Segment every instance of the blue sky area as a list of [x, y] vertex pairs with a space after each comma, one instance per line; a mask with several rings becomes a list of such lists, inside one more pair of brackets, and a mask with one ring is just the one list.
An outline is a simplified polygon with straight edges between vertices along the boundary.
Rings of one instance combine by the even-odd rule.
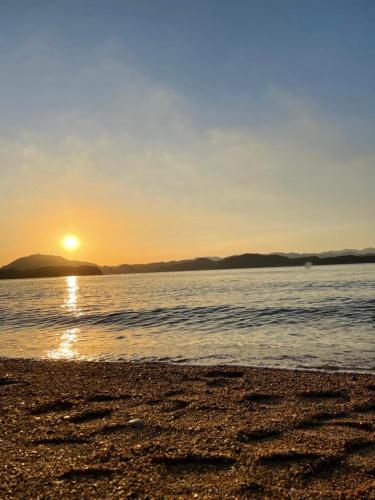
[[[27, 208], [42, 228], [46, 202], [64, 229], [79, 231], [92, 243], [86, 253], [112, 262], [139, 261], [207, 254], [229, 254], [241, 251], [318, 250], [342, 246], [359, 247], [375, 245], [373, 218], [375, 184], [375, 63], [375, 1], [262, 0], [170, 0], [42, 1], [0, 0], [0, 167], [2, 175], [0, 233], [20, 224], [22, 212]], [[108, 216], [114, 223], [108, 230], [116, 233], [111, 253], [103, 249], [82, 215], [98, 211], [97, 218]], [[40, 241], [21, 229], [12, 234], [0, 260], [5, 260], [26, 245], [36, 251]], [[42, 241], [48, 251], [54, 250], [55, 232]]]

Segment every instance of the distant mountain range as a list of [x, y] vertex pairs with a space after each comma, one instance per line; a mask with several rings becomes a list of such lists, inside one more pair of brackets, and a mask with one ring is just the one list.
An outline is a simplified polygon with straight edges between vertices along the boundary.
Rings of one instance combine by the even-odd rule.
[[140, 264], [124, 264], [117, 266], [101, 266], [92, 263], [72, 260], [57, 256], [37, 254], [17, 259], [9, 264], [0, 268], [0, 279], [43, 277], [78, 275], [125, 274], [160, 272], [249, 268], [276, 267], [299, 266], [305, 265], [307, 260], [313, 265], [352, 264], [359, 263], [375, 263], [375, 248], [367, 248], [363, 250], [349, 250], [331, 251], [319, 253], [283, 253], [261, 254], [249, 253], [222, 258], [214, 257], [202, 257], [186, 260]]
[[368, 247], [362, 250], [348, 249], [341, 250], [335, 251], [329, 251], [317, 253], [292, 253], [294, 252], [287, 253], [279, 252], [275, 252], [269, 255], [278, 255], [285, 256], [290, 258], [309, 257], [313, 256], [317, 256], [321, 258], [326, 257], [346, 256], [353, 255], [375, 255], [375, 248]]

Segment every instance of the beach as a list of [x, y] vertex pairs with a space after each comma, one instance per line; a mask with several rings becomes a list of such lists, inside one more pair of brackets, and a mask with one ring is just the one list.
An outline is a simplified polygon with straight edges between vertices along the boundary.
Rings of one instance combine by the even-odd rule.
[[341, 498], [375, 498], [375, 440], [374, 436], [375, 376], [369, 374], [270, 369], [232, 366], [195, 366], [166, 364], [45, 361], [2, 359], [0, 363], [0, 498]]

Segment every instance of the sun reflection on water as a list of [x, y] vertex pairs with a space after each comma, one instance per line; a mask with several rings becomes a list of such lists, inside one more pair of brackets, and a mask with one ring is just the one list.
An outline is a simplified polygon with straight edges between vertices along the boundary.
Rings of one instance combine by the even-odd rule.
[[78, 353], [73, 347], [74, 343], [77, 342], [78, 338], [77, 333], [79, 333], [79, 329], [77, 328], [67, 330], [61, 334], [59, 344], [57, 348], [48, 352], [48, 357], [52, 359], [71, 359], [77, 357]]
[[69, 312], [76, 313], [76, 315], [79, 315], [79, 311], [77, 306], [78, 290], [79, 292], [78, 280], [76, 276], [67, 276], [66, 279], [66, 296], [64, 302], [64, 306]]
[[[79, 353], [74, 349], [74, 345], [78, 340], [79, 328], [71, 328], [66, 330], [59, 335], [59, 343], [56, 349], [54, 349], [48, 352], [48, 357], [52, 359], [71, 359], [77, 357]], [[78, 293], [79, 289], [78, 282], [78, 278], [75, 276], [69, 276], [65, 278], [66, 284], [66, 293], [62, 307], [70, 313], [77, 317], [81, 315], [80, 311], [77, 305]]]

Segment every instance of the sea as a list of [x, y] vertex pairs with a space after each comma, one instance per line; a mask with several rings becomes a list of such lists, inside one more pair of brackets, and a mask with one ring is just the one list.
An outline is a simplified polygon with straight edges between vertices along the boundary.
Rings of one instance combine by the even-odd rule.
[[203, 271], [54, 278], [0, 281], [0, 357], [20, 358], [112, 361], [163, 362], [205, 365], [240, 365], [283, 368], [375, 372], [375, 264]]

